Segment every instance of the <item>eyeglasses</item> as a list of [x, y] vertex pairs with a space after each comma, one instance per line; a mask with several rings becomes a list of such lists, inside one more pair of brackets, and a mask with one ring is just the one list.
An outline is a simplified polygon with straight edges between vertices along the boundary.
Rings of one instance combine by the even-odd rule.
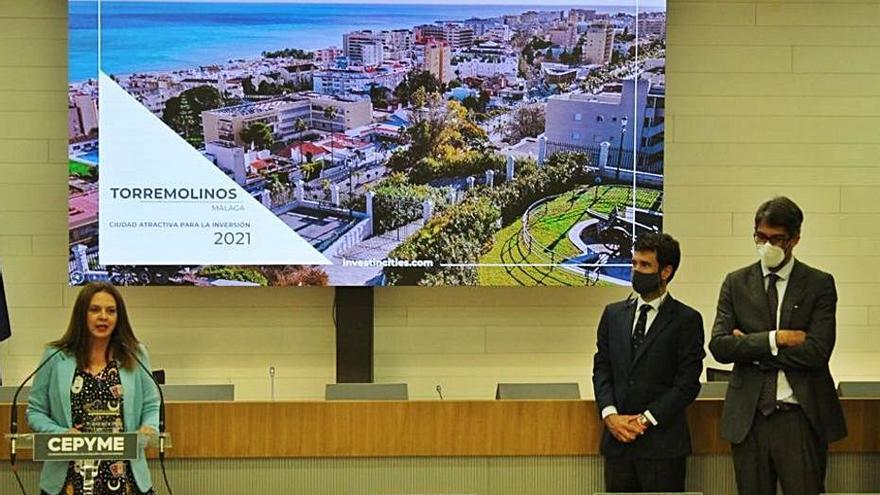
[[757, 231], [755, 231], [753, 235], [755, 242], [759, 244], [764, 244], [768, 242], [772, 245], [776, 246], [780, 246], [788, 241], [790, 238], [789, 236], [782, 234], [774, 235], [769, 237], [762, 233]]

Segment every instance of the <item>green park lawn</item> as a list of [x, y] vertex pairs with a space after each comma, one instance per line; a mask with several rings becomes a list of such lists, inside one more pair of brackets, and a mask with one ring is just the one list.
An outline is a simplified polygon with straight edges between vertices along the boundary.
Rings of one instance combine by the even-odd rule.
[[77, 161], [69, 160], [69, 175], [84, 178], [90, 177], [94, 170], [94, 167]]
[[[600, 186], [597, 191], [596, 187], [582, 188], [562, 195], [538, 207], [537, 213], [533, 216], [530, 231], [536, 241], [550, 250], [552, 255], [534, 250], [530, 253], [521, 238], [522, 222], [521, 218], [504, 228], [496, 234], [493, 248], [480, 259], [480, 263], [488, 264], [507, 263], [520, 263], [531, 264], [556, 263], [582, 253], [568, 238], [568, 233], [574, 225], [589, 218], [588, 209], [601, 213], [609, 213], [616, 207], [624, 208], [632, 203], [631, 189], [623, 186]], [[556, 267], [480, 267], [479, 271], [480, 285], [564, 285], [581, 286], [586, 284], [583, 277], [564, 269]], [[642, 208], [648, 208], [658, 199], [660, 191], [639, 188], [636, 193], [636, 206]]]

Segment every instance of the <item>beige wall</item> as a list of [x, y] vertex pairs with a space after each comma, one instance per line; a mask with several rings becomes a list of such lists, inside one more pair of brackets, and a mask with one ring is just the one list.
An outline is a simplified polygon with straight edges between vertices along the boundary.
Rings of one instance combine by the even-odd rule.
[[[837, 379], [879, 379], [880, 350], [880, 130], [880, 4], [872, 0], [809, 2], [723, 1], [687, 3], [669, 2], [669, 32], [666, 228], [683, 242], [685, 261], [672, 289], [676, 296], [699, 308], [710, 322], [720, 280], [727, 271], [753, 260], [750, 218], [759, 201], [780, 192], [794, 197], [807, 213], [800, 258], [836, 275], [840, 294], [838, 344], [831, 364]], [[0, 1], [0, 245], [15, 331], [12, 339], [0, 345], [0, 366], [7, 382], [18, 381], [36, 364], [41, 344], [61, 334], [74, 292], [66, 287], [66, 1], [60, 0]], [[376, 379], [409, 381], [413, 397], [434, 397], [434, 385], [441, 383], [448, 398], [490, 397], [496, 380], [578, 380], [587, 394], [595, 326], [603, 304], [626, 295], [622, 289], [378, 289], [376, 317]], [[155, 365], [167, 368], [170, 383], [236, 383], [241, 399], [268, 399], [268, 367], [277, 367], [278, 398], [318, 398], [334, 374], [331, 289], [210, 290], [145, 288], [126, 290], [138, 335], [152, 348]]]

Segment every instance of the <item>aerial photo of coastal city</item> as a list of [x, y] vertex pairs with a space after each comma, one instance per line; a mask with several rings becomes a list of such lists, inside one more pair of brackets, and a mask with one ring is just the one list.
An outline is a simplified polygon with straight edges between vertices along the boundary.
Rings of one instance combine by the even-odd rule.
[[[72, 286], [103, 279], [119, 285], [271, 286], [609, 286], [630, 284], [632, 243], [640, 233], [661, 230], [663, 212], [666, 0], [592, 0], [550, 3], [425, 1], [384, 3], [277, 0], [273, 2], [73, 0], [69, 2], [69, 273]], [[113, 81], [232, 181], [333, 263], [325, 265], [101, 265], [99, 261], [99, 182], [101, 163], [99, 75], [102, 71]]]

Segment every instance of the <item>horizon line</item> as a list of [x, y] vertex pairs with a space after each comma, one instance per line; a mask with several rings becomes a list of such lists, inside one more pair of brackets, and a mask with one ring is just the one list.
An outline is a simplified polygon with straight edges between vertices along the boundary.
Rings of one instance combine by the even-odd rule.
[[652, 7], [662, 6], [666, 7], [667, 0], [586, 0], [555, 0], [556, 3], [542, 5], [538, 0], [484, 0], [475, 2], [470, 0], [405, 0], [401, 2], [397, 2], [390, 0], [69, 0], [69, 3], [199, 3], [211, 4], [222, 3], [257, 4], [345, 4], [400, 5], [450, 5], [505, 6], [528, 7], [536, 10], [556, 7], [579, 8], [602, 7], [606, 8], [621, 7], [636, 7], [640, 4]]

